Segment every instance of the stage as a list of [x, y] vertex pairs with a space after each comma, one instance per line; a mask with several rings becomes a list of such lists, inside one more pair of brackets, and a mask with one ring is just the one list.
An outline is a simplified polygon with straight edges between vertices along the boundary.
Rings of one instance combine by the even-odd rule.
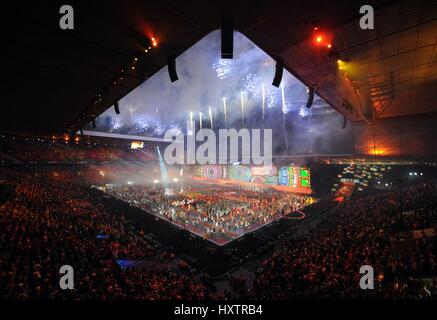
[[128, 203], [132, 206], [145, 210], [156, 217], [192, 233], [201, 238], [220, 246], [225, 245], [247, 234], [255, 231], [307, 206], [315, 202], [314, 198], [307, 196], [281, 192], [274, 190], [267, 192], [262, 192], [247, 190], [240, 186], [230, 185], [219, 185], [206, 183], [198, 184], [194, 186], [187, 186], [183, 193], [172, 196], [167, 196], [153, 188], [142, 186], [113, 186], [102, 189], [105, 193]]
[[251, 232], [247, 232], [236, 239], [229, 241], [222, 245], [217, 244], [182, 227], [165, 219], [159, 218], [154, 214], [146, 210], [131, 205], [96, 188], [91, 188], [90, 192], [93, 196], [115, 209], [115, 212], [124, 212], [128, 220], [137, 228], [143, 231], [146, 237], [156, 240], [159, 247], [183, 256], [185, 261], [199, 271], [207, 273], [214, 278], [220, 278], [230, 272], [239, 265], [258, 256], [266, 254], [274, 248], [276, 242], [286, 233], [293, 234], [302, 231], [305, 225], [310, 225], [314, 217], [308, 215], [303, 219], [294, 220], [292, 213], [262, 226]]

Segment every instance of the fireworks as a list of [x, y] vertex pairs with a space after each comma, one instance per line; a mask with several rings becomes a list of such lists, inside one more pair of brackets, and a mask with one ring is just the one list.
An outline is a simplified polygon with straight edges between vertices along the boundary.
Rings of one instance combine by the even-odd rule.
[[182, 128], [178, 125], [176, 124], [172, 124], [168, 130], [167, 131], [168, 133], [173, 135], [176, 136], [183, 134], [182, 132]]
[[223, 101], [224, 115], [225, 125], [227, 128], [227, 110], [226, 103], [226, 99], [227, 98], [223, 97]]
[[189, 135], [193, 135], [194, 128], [193, 113], [194, 112], [189, 112], [189, 116], [190, 120], [189, 127], [188, 124], [186, 125], [188, 126], [187, 129], [187, 134]]
[[282, 106], [283, 116], [283, 123], [282, 121], [283, 128], [284, 140], [286, 147], [287, 152], [288, 150], [288, 142], [286, 130], [285, 123], [285, 115], [288, 111], [286, 104], [285, 97], [284, 89], [284, 85], [282, 82], [281, 87]]
[[202, 112], [199, 112], [199, 122], [200, 130], [204, 129], [203, 128], [202, 118], [203, 114]]
[[225, 79], [229, 76], [233, 69], [232, 64], [232, 60], [224, 59], [219, 59], [217, 63], [213, 63], [212, 65], [217, 75], [220, 79]]
[[165, 130], [165, 128], [160, 124], [156, 124], [155, 128], [153, 130], [154, 135], [161, 136], [164, 134]]
[[[250, 128], [270, 126], [281, 127], [285, 121], [285, 129], [289, 130], [288, 121], [295, 117], [304, 120], [308, 117], [335, 111], [315, 94], [312, 110], [300, 108], [307, 101], [306, 86], [286, 71], [284, 71], [281, 88], [271, 86], [271, 77], [276, 62], [244, 37], [236, 37], [235, 59], [220, 59], [215, 45], [217, 38], [217, 34], [194, 47], [198, 52], [187, 53], [192, 59], [181, 59], [180, 64], [181, 72], [186, 80], [170, 86], [165, 72], [158, 74], [120, 100], [120, 105], [123, 109], [121, 115], [115, 118], [113, 107], [102, 113], [96, 130], [154, 136], [170, 128], [172, 123], [178, 123], [191, 135], [205, 121], [205, 127], [216, 130], [233, 126]], [[196, 66], [209, 82], [197, 77], [195, 72], [187, 72], [193, 68], [191, 63]], [[280, 113], [285, 114], [285, 120], [278, 117]], [[207, 78], [213, 72], [212, 79]], [[203, 115], [198, 114], [202, 111]]]
[[242, 121], [242, 126], [244, 126], [244, 92], [240, 92], [241, 100], [241, 105], [242, 119], [241, 117]]
[[147, 120], [143, 118], [139, 118], [135, 120], [135, 127], [138, 131], [138, 132], [142, 133], [148, 130], [149, 128], [149, 124]]
[[209, 113], [210, 123], [211, 129], [213, 129], [213, 125], [212, 110], [210, 105], [209, 107]]
[[176, 123], [172, 123], [169, 128], [171, 130], [182, 131], [182, 127], [178, 124]]
[[[135, 128], [138, 133], [142, 133], [143, 134], [148, 132], [152, 132], [154, 136], [155, 135], [158, 136], [162, 136], [167, 129], [167, 127], [163, 125], [163, 124], [156, 120], [145, 118], [147, 117], [142, 117], [140, 118], [134, 118]], [[177, 125], [173, 124], [169, 126], [176, 129], [180, 129]]]
[[282, 104], [282, 108], [283, 114], [289, 113], [288, 112], [289, 110], [287, 105], [286, 103], [284, 89], [284, 84], [281, 84], [281, 92]]
[[253, 99], [258, 99], [259, 97], [259, 86], [261, 82], [261, 78], [256, 74], [254, 73], [249, 73], [249, 74], [245, 76], [242, 80], [243, 84], [242, 83], [242, 88], [245, 94], [249, 97]]
[[299, 111], [299, 116], [304, 117], [308, 116], [310, 112], [309, 111], [306, 107], [302, 106]]
[[117, 118], [112, 118], [111, 120], [111, 124], [112, 130], [117, 130], [121, 128], [122, 126], [122, 125], [121, 121]]
[[190, 122], [191, 128], [192, 130], [194, 125], [193, 118], [193, 112], [190, 112], [189, 114], [190, 118]]
[[265, 114], [265, 88], [263, 83], [262, 85], [262, 119], [264, 122]]
[[276, 103], [277, 95], [277, 90], [271, 89], [269, 90], [268, 90], [266, 98], [266, 105], [268, 109], [269, 109], [273, 108]]

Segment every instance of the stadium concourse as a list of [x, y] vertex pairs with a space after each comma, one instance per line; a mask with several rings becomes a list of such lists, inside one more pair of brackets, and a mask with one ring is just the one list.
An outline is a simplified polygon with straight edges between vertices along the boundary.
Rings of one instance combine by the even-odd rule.
[[2, 115], [0, 119], [0, 301], [30, 300], [81, 301], [113, 300], [168, 301], [163, 306], [174, 312], [174, 303], [191, 308], [218, 307], [225, 300], [249, 301], [263, 308], [272, 300], [290, 301], [351, 300], [362, 302], [408, 300], [433, 301], [437, 300], [437, 110], [435, 85], [437, 81], [437, 2], [431, 1], [395, 0], [344, 1], [195, 1], [93, 1], [65, 3], [44, 0], [21, 7], [19, 3], [1, 11], [9, 27], [1, 29], [6, 47], [2, 52]]

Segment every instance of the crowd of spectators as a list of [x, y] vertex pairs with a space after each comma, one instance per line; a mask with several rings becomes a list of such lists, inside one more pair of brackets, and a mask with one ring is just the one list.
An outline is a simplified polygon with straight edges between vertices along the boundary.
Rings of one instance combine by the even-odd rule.
[[107, 145], [98, 145], [72, 142], [68, 141], [64, 142], [60, 141], [40, 140], [36, 141], [23, 139], [2, 139], [0, 142], [0, 154], [4, 154], [0, 158], [8, 159], [13, 158], [22, 162], [29, 163], [91, 163], [107, 161], [140, 161], [144, 162], [156, 160], [156, 153], [152, 148], [138, 149], [120, 148]]
[[[144, 259], [161, 261], [169, 256], [155, 249], [143, 236], [142, 232], [130, 227], [123, 214], [117, 214], [104, 205], [95, 201], [86, 191], [72, 183], [67, 177], [64, 182], [60, 176], [55, 181], [49, 176], [37, 178], [31, 175], [7, 169], [0, 169], [2, 185], [10, 191], [6, 198], [3, 197], [0, 206], [0, 298], [5, 299], [171, 299], [187, 298], [200, 299], [208, 295], [206, 290], [189, 276], [178, 274], [172, 271], [167, 272], [140, 269], [123, 270], [117, 264], [117, 259]], [[69, 265], [74, 268], [76, 282], [74, 292], [60, 289], [59, 284], [60, 275], [59, 270], [62, 265]]]
[[[409, 188], [401, 193], [397, 191], [365, 197], [359, 200], [345, 202], [335, 207], [324, 220], [302, 238], [288, 240], [280, 245], [274, 254], [261, 262], [256, 275], [257, 280], [251, 293], [252, 297], [267, 299], [296, 299], [300, 298], [335, 299], [352, 299], [357, 298], [376, 299], [380, 298], [393, 299], [425, 299], [437, 297], [437, 269], [435, 233], [418, 238], [403, 238], [402, 242], [408, 246], [404, 251], [398, 249], [399, 239], [395, 236], [401, 233], [411, 235], [411, 231], [435, 228], [437, 220], [437, 189], [435, 184], [421, 184]], [[364, 265], [373, 266], [375, 278], [375, 290], [362, 290], [359, 285], [361, 276], [359, 268]]]
[[[195, 274], [174, 268], [164, 270], [152, 267], [163, 263], [168, 265], [177, 258], [150, 242], [140, 229], [133, 227], [122, 211], [117, 211], [91, 196], [87, 187], [90, 181], [104, 178], [94, 169], [90, 170], [96, 174], [85, 181], [86, 169], [79, 177], [75, 168], [65, 169], [45, 167], [40, 169], [18, 167], [10, 168], [3, 167], [0, 171], [0, 298], [5, 299], [204, 299], [224, 298], [196, 280]], [[245, 290], [239, 289], [240, 297], [255, 299], [428, 299], [437, 297], [437, 271], [435, 230], [437, 218], [437, 189], [435, 183], [423, 183], [397, 190], [345, 201], [336, 205], [304, 234], [279, 240], [275, 251], [260, 261], [254, 261], [258, 264], [253, 289]], [[59, 285], [59, 267], [68, 264], [75, 269], [75, 290], [60, 290]], [[359, 271], [364, 264], [374, 268], [375, 290], [362, 290], [359, 285], [361, 275]], [[148, 268], [123, 268], [117, 263], [121, 259], [139, 259], [151, 262]]]

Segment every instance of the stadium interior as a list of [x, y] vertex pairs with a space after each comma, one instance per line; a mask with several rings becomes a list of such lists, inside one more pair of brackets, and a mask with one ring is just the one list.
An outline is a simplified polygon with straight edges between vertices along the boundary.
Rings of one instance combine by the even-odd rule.
[[[0, 300], [9, 300], [410, 300], [436, 300], [437, 289], [437, 1], [390, 0], [348, 1], [284, 1], [274, 0], [238, 1], [164, 0], [100, 1], [70, 2], [74, 14], [63, 21], [60, 1], [40, 1], [24, 6], [18, 2], [2, 12], [2, 77], [0, 131]], [[251, 133], [249, 142], [242, 134], [223, 156], [220, 141], [209, 143], [208, 162], [202, 162], [201, 140], [195, 138], [202, 132], [219, 136], [219, 131]], [[271, 162], [253, 163], [244, 156], [244, 149], [254, 156], [256, 130], [272, 133], [272, 143], [263, 145], [264, 161], [271, 147]], [[60, 267], [71, 266], [74, 271], [75, 290], [60, 287]], [[362, 28], [363, 4], [372, 7], [375, 28]], [[362, 265], [372, 268], [371, 288], [362, 288]], [[183, 151], [182, 158], [173, 157], [170, 147]], [[194, 162], [189, 161], [190, 146], [194, 148]], [[74, 22], [71, 29], [61, 27]]]

